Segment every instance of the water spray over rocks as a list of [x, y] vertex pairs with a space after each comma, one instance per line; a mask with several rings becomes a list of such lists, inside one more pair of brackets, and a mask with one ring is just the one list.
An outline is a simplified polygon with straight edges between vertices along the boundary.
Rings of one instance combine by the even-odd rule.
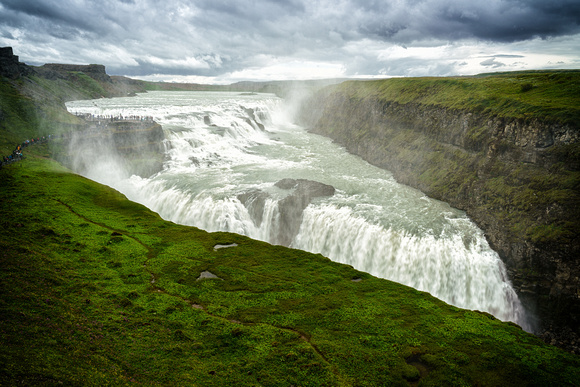
[[530, 330], [526, 315], [507, 277], [503, 263], [487, 243], [483, 234], [462, 212], [427, 197], [420, 192], [397, 183], [387, 171], [376, 168], [346, 152], [325, 138], [309, 134], [302, 128], [291, 123], [281, 100], [271, 95], [243, 95], [228, 93], [154, 92], [132, 98], [73, 102], [68, 104], [69, 111], [92, 114], [151, 116], [164, 127], [166, 158], [162, 171], [148, 178], [133, 175], [106, 182], [130, 198], [156, 211], [165, 219], [211, 231], [227, 231], [246, 235], [256, 239], [319, 253], [377, 276], [403, 283], [428, 292], [447, 302], [460, 307], [485, 311], [503, 320], [513, 321]]

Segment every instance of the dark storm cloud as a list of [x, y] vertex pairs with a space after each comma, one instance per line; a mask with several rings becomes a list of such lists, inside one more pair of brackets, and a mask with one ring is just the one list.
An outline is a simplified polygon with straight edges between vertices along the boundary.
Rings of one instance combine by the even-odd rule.
[[66, 10], [61, 9], [58, 2], [40, 2], [32, 0], [6, 0], [1, 2], [6, 10], [16, 12], [14, 13], [37, 18], [41, 20], [47, 20], [58, 23], [63, 22], [67, 24], [74, 24], [77, 19], [68, 14], [67, 14]]
[[480, 65], [487, 67], [497, 68], [506, 66], [504, 63], [496, 61], [496, 58], [494, 57], [481, 62], [480, 61]]
[[579, 32], [580, 22], [580, 1], [544, 1], [523, 1], [501, 2], [491, 2], [492, 7], [488, 7], [490, 3], [484, 1], [475, 3], [479, 7], [461, 8], [451, 7], [443, 10], [437, 19], [445, 26], [453, 26], [458, 29], [458, 34], [467, 37], [472, 36], [480, 39], [504, 42], [510, 42], [524, 40], [536, 37], [543, 38]]
[[[156, 73], [189, 75], [214, 76], [267, 66], [282, 61], [324, 62], [343, 66], [347, 74], [378, 74], [391, 68], [399, 75], [408, 63], [409, 68], [418, 68], [421, 57], [395, 58], [390, 64], [378, 63], [377, 53], [390, 45], [412, 47], [427, 47], [464, 42], [510, 43], [580, 34], [580, 0], [489, 0], [481, 2], [457, 0], [402, 0], [398, 1], [346, 0], [257, 0], [236, 1], [216, 0], [164, 0], [0, 0], [0, 45], [12, 45], [21, 58], [30, 58], [38, 64], [49, 62], [103, 63], [111, 73], [139, 76]], [[424, 68], [439, 72], [462, 62], [448, 62], [435, 64], [423, 64]], [[496, 60], [479, 60], [481, 66], [488, 67], [503, 63]], [[509, 53], [487, 56], [508, 59]]]
[[43, 31], [48, 34], [52, 34], [54, 29], [61, 30], [75, 31], [74, 35], [79, 35], [84, 32], [98, 31], [101, 25], [98, 17], [89, 18], [83, 11], [91, 8], [89, 7], [78, 7], [72, 6], [66, 1], [5, 0], [2, 0], [0, 3], [5, 8], [6, 16], [12, 20], [14, 26]]
[[370, 11], [361, 18], [359, 29], [361, 33], [392, 41], [405, 43], [429, 38], [452, 40], [472, 38], [501, 42], [511, 42], [539, 37], [543, 38], [576, 33], [580, 30], [580, 2], [576, 0], [536, 1], [512, 0], [503, 1], [495, 0], [466, 2], [462, 1], [427, 0], [401, 2], [399, 7], [392, 7], [386, 1], [370, 8], [361, 4], [361, 8]]

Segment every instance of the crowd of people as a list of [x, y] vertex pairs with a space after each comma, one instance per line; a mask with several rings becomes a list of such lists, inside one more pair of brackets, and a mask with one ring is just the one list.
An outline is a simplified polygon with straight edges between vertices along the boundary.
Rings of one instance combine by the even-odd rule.
[[[154, 122], [153, 117], [149, 116], [144, 116], [130, 115], [126, 116], [120, 115], [106, 115], [82, 114], [77, 113], [76, 116], [82, 118], [87, 123], [86, 130], [87, 133], [96, 132], [100, 132], [111, 127], [112, 124], [116, 122], [135, 122], [141, 125], [149, 125]], [[114, 126], [116, 131], [129, 129], [128, 127], [120, 126]]]
[[22, 160], [24, 157], [22, 153], [22, 150], [27, 147], [33, 145], [47, 142], [48, 140], [52, 138], [52, 134], [47, 137], [43, 136], [44, 137], [33, 138], [29, 140], [28, 139], [23, 142], [16, 147], [11, 154], [7, 156], [3, 156], [0, 163], [0, 168], [1, 168], [14, 162]]
[[111, 122], [118, 121], [145, 121], [149, 122], [154, 120], [152, 116], [144, 116], [132, 115], [126, 116], [120, 115], [116, 116], [112, 115], [101, 115], [87, 114], [89, 113], [83, 114], [77, 113], [76, 116], [82, 118], [86, 121], [107, 121]]
[[[125, 121], [153, 122], [153, 117], [147, 116], [138, 116], [134, 115], [128, 116], [110, 116], [86, 114], [77, 114], [77, 116], [82, 117], [85, 121], [98, 122], [97, 129], [107, 128], [107, 122]], [[51, 135], [46, 136], [24, 140], [21, 144], [17, 145], [11, 154], [7, 156], [2, 156], [0, 163], [0, 169], [5, 166], [17, 161], [24, 159], [22, 152], [23, 149], [29, 146], [46, 142], [50, 140], [55, 136]], [[66, 135], [61, 135], [61, 137], [66, 137]]]

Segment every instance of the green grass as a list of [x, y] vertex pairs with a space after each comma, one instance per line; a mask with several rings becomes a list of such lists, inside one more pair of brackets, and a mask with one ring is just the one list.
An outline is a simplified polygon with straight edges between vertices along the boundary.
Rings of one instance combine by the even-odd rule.
[[[580, 385], [580, 358], [545, 344], [515, 326], [485, 314], [458, 309], [414, 289], [373, 277], [318, 255], [255, 241], [236, 234], [212, 233], [167, 222], [140, 205], [131, 202], [117, 192], [76, 175], [45, 157], [47, 150], [36, 146], [25, 160], [0, 170], [0, 189], [3, 194], [0, 210], [0, 341], [0, 385], [125, 385], [284, 386], [483, 385], [512, 386]], [[220, 278], [197, 281], [202, 271], [209, 271]], [[235, 243], [239, 246], [214, 251], [214, 245]]]
[[4, 78], [0, 78], [0, 104], [1, 110], [0, 129], [4, 135], [0, 139], [0, 155], [4, 156], [12, 153], [16, 145], [22, 143], [23, 140], [37, 135], [37, 130], [39, 123], [35, 111], [36, 111], [34, 103], [31, 99], [24, 97], [16, 87]]
[[580, 118], [580, 71], [552, 71], [550, 72], [529, 72], [483, 75], [476, 77], [394, 78], [388, 80], [358, 81], [345, 82], [337, 87], [338, 91], [347, 94], [356, 99], [377, 99], [384, 102], [413, 103], [472, 111], [501, 117], [518, 118], [533, 118], [568, 124], [577, 124]]
[[8, 155], [15, 149], [16, 145], [21, 144], [24, 140], [39, 137], [58, 134], [69, 131], [78, 123], [78, 119], [67, 112], [63, 101], [67, 90], [72, 90], [72, 84], [66, 86], [60, 83], [36, 77], [22, 78], [16, 81], [0, 77], [0, 138], [0, 155]]

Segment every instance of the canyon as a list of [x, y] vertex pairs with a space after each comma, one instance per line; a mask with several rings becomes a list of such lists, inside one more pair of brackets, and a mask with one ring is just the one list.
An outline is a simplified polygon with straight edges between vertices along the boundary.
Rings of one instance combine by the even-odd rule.
[[[580, 132], [575, 119], [538, 116], [530, 118], [483, 107], [486, 98], [480, 97], [481, 105], [462, 107], [445, 102], [445, 94], [432, 88], [438, 81], [439, 87], [462, 88], [465, 100], [474, 99], [469, 90], [473, 83], [493, 82], [494, 76], [481, 79], [468, 78], [436, 81], [416, 80], [416, 85], [411, 81], [391, 80], [367, 82], [348, 82], [324, 89], [303, 104], [301, 120], [312, 132], [328, 136], [351, 152], [373, 164], [391, 171], [398, 181], [419, 189], [428, 195], [465, 211], [485, 232], [487, 239], [506, 264], [510, 278], [527, 308], [536, 314], [538, 330], [550, 336], [549, 330], [566, 331], [574, 341], [580, 325], [580, 268], [577, 260], [580, 255], [578, 235], [580, 214], [579, 210], [578, 177], [580, 162], [578, 155]], [[578, 73], [551, 75], [554, 83], [578, 82]], [[546, 86], [537, 74], [521, 75], [520, 84], [536, 82], [538, 88]], [[422, 97], [412, 99], [405, 87], [424, 93]], [[524, 88], [516, 84], [512, 86], [514, 93], [524, 93]], [[383, 96], [392, 92], [388, 88], [396, 89], [396, 96]], [[578, 110], [570, 112], [574, 118], [578, 116]]]

